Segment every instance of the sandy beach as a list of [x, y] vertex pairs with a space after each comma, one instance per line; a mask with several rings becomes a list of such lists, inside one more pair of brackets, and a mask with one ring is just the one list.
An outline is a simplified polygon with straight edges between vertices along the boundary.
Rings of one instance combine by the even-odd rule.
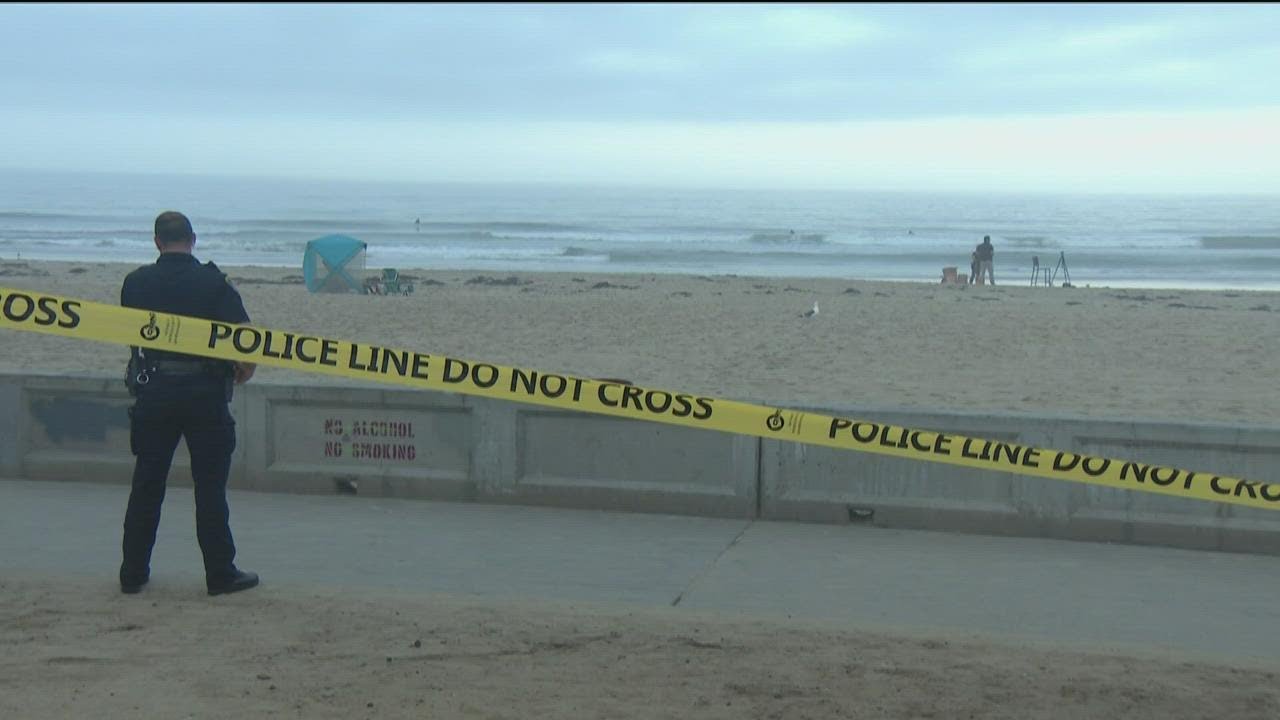
[[[0, 580], [0, 644], [17, 650], [0, 656], [0, 716], [17, 718], [126, 717], [791, 718], [1272, 718], [1280, 711], [1275, 669], [1214, 659], [1019, 643], [976, 637], [921, 636], [776, 618], [385, 593], [345, 594], [335, 588], [265, 588], [216, 603], [183, 590], [150, 589], [142, 603], [115, 593], [108, 567], [100, 580], [37, 575]], [[1280, 292], [958, 287], [842, 280], [642, 275], [494, 274], [403, 270], [418, 286], [408, 298], [309, 294], [293, 268], [226, 268], [257, 325], [587, 376], [624, 378], [639, 384], [793, 407], [918, 408], [1277, 425], [1274, 358], [1280, 349]], [[119, 377], [124, 350], [32, 334], [5, 332], [0, 372]], [[114, 303], [129, 265], [3, 261], [0, 285]], [[336, 380], [263, 367], [254, 382], [308, 384]], [[817, 301], [818, 317], [799, 317]]]
[[9, 718], [257, 717], [342, 718], [947, 718], [1073, 719], [1274, 718], [1280, 707], [1275, 668], [1198, 658], [1112, 653], [969, 637], [876, 632], [841, 626], [741, 614], [629, 609], [536, 601], [503, 602], [454, 597], [358, 593], [267, 587], [215, 603], [181, 590], [151, 589], [143, 599], [110, 594], [105, 582], [31, 577], [0, 579], [0, 642], [11, 650], [0, 657], [0, 713]]
[[[226, 267], [256, 325], [582, 376], [622, 378], [646, 386], [790, 407], [858, 409], [903, 408], [1277, 425], [1280, 387], [1275, 381], [1274, 359], [1280, 352], [1280, 292], [1032, 288], [1019, 283], [982, 287], [828, 279], [655, 275], [501, 274], [400, 269], [417, 284], [411, 297], [309, 294], [294, 268]], [[118, 376], [124, 364], [124, 349], [88, 346], [71, 340], [6, 332], [0, 372]], [[41, 290], [96, 301], [117, 302], [120, 282], [133, 265], [0, 260], [0, 286]], [[337, 380], [263, 367], [254, 382], [329, 383]], [[817, 301], [821, 312], [813, 319], [799, 317]]]

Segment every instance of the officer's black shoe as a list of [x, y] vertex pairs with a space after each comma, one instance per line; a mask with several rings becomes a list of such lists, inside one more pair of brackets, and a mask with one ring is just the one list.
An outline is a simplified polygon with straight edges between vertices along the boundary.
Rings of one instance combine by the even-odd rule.
[[136, 594], [140, 592], [142, 588], [149, 580], [148, 576], [140, 579], [122, 577], [120, 581], [120, 588], [122, 593], [127, 594]]
[[225, 581], [207, 584], [208, 594], [212, 596], [237, 592], [256, 587], [259, 583], [259, 578], [256, 573], [236, 570], [235, 574]]

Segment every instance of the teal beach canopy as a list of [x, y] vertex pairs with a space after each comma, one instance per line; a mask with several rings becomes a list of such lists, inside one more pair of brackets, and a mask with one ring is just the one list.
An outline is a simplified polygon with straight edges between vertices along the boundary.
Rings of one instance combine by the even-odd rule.
[[303, 273], [307, 289], [312, 292], [345, 293], [349, 292], [362, 293], [362, 281], [357, 277], [365, 268], [366, 243], [346, 235], [329, 235], [308, 241], [303, 260]]

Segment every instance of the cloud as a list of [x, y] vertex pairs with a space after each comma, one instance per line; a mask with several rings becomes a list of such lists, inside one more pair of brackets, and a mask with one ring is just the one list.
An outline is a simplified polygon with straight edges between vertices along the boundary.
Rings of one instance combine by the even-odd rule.
[[779, 8], [765, 11], [754, 28], [752, 40], [765, 47], [798, 50], [812, 50], [823, 51], [864, 45], [873, 40], [882, 39], [886, 34], [885, 30], [875, 23], [832, 10], [808, 8]]
[[672, 54], [653, 51], [646, 51], [623, 48], [608, 48], [587, 54], [582, 60], [582, 64], [587, 70], [609, 73], [635, 74], [639, 75], [650, 74], [668, 74], [688, 71], [691, 67], [690, 62], [685, 58]]
[[1147, 56], [1152, 45], [1185, 37], [1192, 28], [1166, 21], [1095, 28], [1083, 31], [1069, 30], [1032, 31], [1015, 39], [975, 48], [964, 48], [954, 59], [959, 68], [970, 73], [1019, 71], [1019, 69], [1053, 67], [1094, 67], [1112, 65], [1117, 61], [1128, 62], [1133, 58]]
[[861, 16], [858, 6], [815, 6], [737, 5], [724, 6], [695, 7], [672, 29], [675, 35], [697, 47], [715, 53], [730, 53], [736, 56], [760, 56], [781, 51], [801, 53], [821, 53], [864, 46], [887, 38], [890, 32], [883, 24]]
[[[568, 5], [230, 5], [0, 6], [0, 129], [7, 165], [163, 169], [177, 158], [193, 169], [270, 174], [488, 180], [523, 179], [606, 182], [934, 187], [1218, 187], [1275, 186], [1275, 145], [1257, 121], [1280, 106], [1279, 7], [1264, 5]], [[181, 51], [157, 52], [157, 42], [180, 42]], [[1237, 137], [1219, 137], [1220, 127], [1235, 127]]]
[[272, 175], [307, 178], [449, 182], [546, 182], [693, 187], [964, 191], [1280, 193], [1280, 108], [1231, 112], [1083, 114], [1054, 117], [966, 117], [900, 121], [802, 123], [534, 122], [294, 122], [282, 119], [229, 123], [194, 117], [164, 119], [136, 114], [93, 118], [100, 134], [86, 134], [83, 119], [71, 115], [23, 114], [0, 121], [0, 132], [16, 140], [5, 162], [13, 167]]
[[1158, 21], [1138, 24], [1120, 25], [1069, 33], [1057, 39], [1048, 49], [1050, 54], [1069, 57], [1102, 52], [1131, 51], [1136, 47], [1147, 46], [1157, 42], [1176, 40], [1185, 34], [1189, 28], [1180, 23], [1167, 21]]
[[[725, 122], [862, 120], [977, 114], [1039, 113], [1258, 106], [1280, 101], [1279, 64], [1273, 32], [1280, 9], [1264, 6], [1136, 6], [756, 5], [372, 5], [62, 6], [0, 6], [0, 93], [9, 108], [114, 112], [192, 107], [234, 121], [261, 115], [289, 114], [297, 119], [440, 120], [478, 119]], [[182, 52], [156, 53], [156, 41], [180, 33]]]

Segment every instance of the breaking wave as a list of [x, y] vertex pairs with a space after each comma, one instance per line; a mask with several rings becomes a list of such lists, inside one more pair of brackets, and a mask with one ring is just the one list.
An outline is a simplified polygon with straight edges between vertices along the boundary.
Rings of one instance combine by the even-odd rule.
[[1280, 236], [1203, 236], [1199, 239], [1203, 248], [1210, 249], [1244, 249], [1248, 250], [1271, 249], [1280, 249]]

